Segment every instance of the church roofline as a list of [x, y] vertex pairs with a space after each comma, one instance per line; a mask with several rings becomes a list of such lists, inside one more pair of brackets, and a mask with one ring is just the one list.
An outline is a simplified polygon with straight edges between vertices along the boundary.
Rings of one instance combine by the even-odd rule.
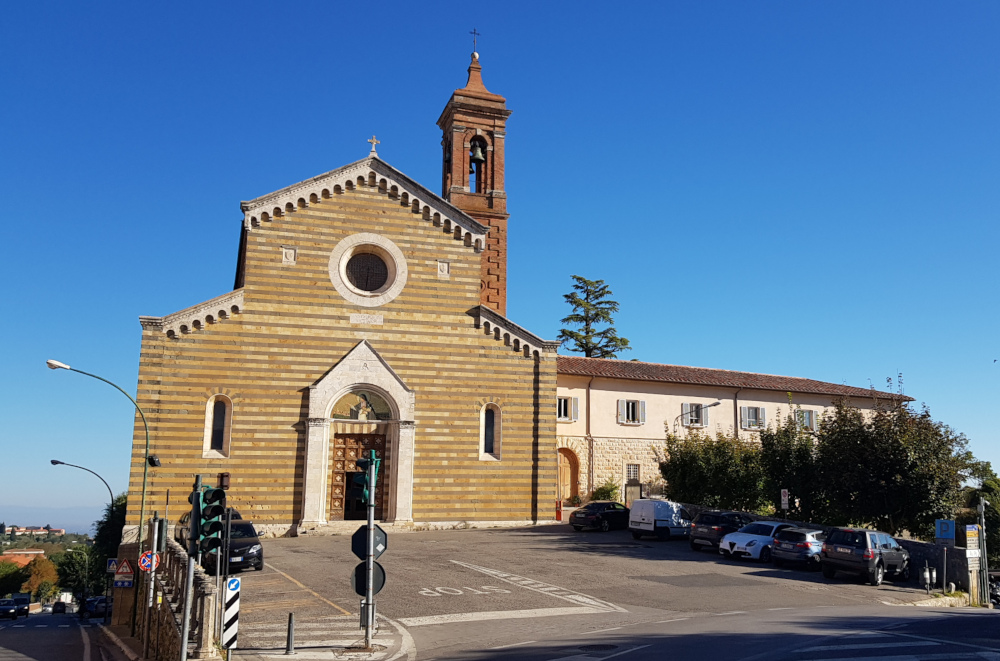
[[455, 225], [471, 236], [473, 245], [477, 239], [481, 248], [489, 228], [374, 155], [358, 161], [248, 201], [241, 202], [241, 209], [244, 213], [244, 226], [251, 231], [276, 216], [305, 207], [321, 199], [326, 199], [343, 192], [362, 178], [366, 185], [374, 185], [381, 191], [397, 196], [416, 213], [423, 212], [424, 220], [434, 220], [435, 224]]
[[186, 334], [200, 330], [207, 326], [241, 313], [244, 307], [244, 290], [240, 288], [174, 313], [162, 317], [146, 316], [140, 316], [139, 320], [143, 329], [156, 330], [161, 330], [171, 339], [178, 339], [181, 334]]
[[476, 327], [483, 329], [486, 334], [492, 334], [496, 340], [509, 344], [516, 351], [524, 351], [528, 357], [532, 348], [539, 349], [547, 353], [555, 353], [562, 343], [558, 341], [545, 340], [518, 325], [490, 308], [481, 305], [474, 308], [468, 313], [476, 319]]

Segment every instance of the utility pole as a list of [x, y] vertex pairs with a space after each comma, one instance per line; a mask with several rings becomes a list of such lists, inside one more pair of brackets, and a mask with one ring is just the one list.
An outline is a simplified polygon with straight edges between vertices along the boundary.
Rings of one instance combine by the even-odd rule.
[[373, 634], [375, 608], [374, 603], [373, 577], [374, 549], [374, 524], [375, 502], [375, 491], [378, 463], [372, 449], [368, 469], [368, 481], [369, 489], [367, 501], [367, 547], [366, 570], [366, 595], [365, 648], [370, 650]]
[[980, 531], [980, 539], [979, 543], [980, 547], [980, 592], [982, 596], [981, 603], [990, 606], [991, 604], [989, 588], [989, 573], [987, 547], [986, 541], [985, 508], [991, 504], [980, 495], [980, 502], [978, 506]]
[[195, 564], [195, 555], [199, 547], [199, 530], [201, 515], [201, 495], [202, 479], [200, 474], [195, 477], [194, 488], [190, 500], [192, 504], [192, 511], [188, 544], [188, 563], [184, 597], [184, 604], [182, 617], [181, 650], [180, 661], [187, 661], [188, 651], [188, 641], [190, 630], [190, 622]]
[[144, 653], [148, 657], [150, 643], [153, 618], [153, 609], [155, 589], [155, 580], [157, 563], [157, 559], [159, 524], [158, 512], [154, 511], [152, 521], [151, 546], [152, 559], [150, 571], [148, 573], [148, 583], [149, 581], [145, 634], [145, 642]]

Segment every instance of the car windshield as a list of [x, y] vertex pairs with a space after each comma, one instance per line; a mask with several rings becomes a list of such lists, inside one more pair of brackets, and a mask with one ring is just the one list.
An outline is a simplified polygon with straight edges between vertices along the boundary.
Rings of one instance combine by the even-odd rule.
[[585, 506], [581, 509], [591, 511], [602, 511], [606, 508], [607, 504], [605, 503], [590, 503]]
[[697, 523], [701, 524], [710, 525], [714, 525], [720, 522], [720, 518], [716, 515], [712, 514], [707, 514], [703, 513], [696, 516]]
[[774, 525], [761, 523], [752, 523], [740, 529], [739, 532], [751, 535], [769, 536], [773, 534]]
[[245, 539], [257, 537], [257, 534], [252, 524], [248, 522], [233, 522], [231, 525], [231, 539]]

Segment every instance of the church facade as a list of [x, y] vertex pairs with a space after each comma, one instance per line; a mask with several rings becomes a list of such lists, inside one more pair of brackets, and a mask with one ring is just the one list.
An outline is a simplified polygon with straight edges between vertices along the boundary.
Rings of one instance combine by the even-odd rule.
[[[229, 504], [265, 531], [287, 535], [365, 516], [360, 494], [350, 488], [360, 457], [377, 456], [382, 462], [376, 494], [376, 517], [383, 522], [512, 524], [554, 520], [556, 496], [556, 343], [541, 338], [505, 318], [507, 211], [503, 185], [506, 102], [483, 86], [478, 56], [474, 54], [466, 86], [454, 92], [438, 122], [443, 134], [442, 194], [438, 196], [378, 158], [374, 137], [369, 157], [241, 204], [244, 217], [234, 290], [166, 317], [141, 317], [142, 341], [137, 399], [149, 422], [153, 450], [163, 465], [150, 471], [145, 513], [164, 512], [175, 522], [189, 506], [187, 500], [196, 473], [209, 485], [228, 480]], [[138, 524], [146, 441], [140, 424], [133, 442], [128, 524]]]

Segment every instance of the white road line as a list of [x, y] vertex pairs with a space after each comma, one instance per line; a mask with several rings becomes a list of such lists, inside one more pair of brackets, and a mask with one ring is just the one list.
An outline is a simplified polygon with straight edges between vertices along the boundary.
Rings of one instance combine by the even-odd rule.
[[792, 610], [795, 608], [791, 607], [781, 607], [777, 608], [770, 608], [766, 610], [773, 611]]
[[668, 623], [687, 620], [691, 618], [676, 618], [678, 619], [673, 619], [655, 622], [656, 623]]
[[451, 562], [475, 571], [483, 573], [510, 584], [577, 604], [581, 606], [585, 606], [602, 609], [606, 611], [627, 612], [627, 610], [612, 603], [600, 600], [588, 595], [547, 583], [501, 571], [462, 562], [452, 559]]
[[81, 625], [80, 629], [83, 642], [83, 661], [91, 661], [90, 646], [89, 634], [88, 634]]
[[717, 613], [714, 615], [719, 616], [731, 615], [740, 614], [745, 614], [748, 612], [746, 611], [732, 611], [728, 612]]
[[929, 646], [937, 646], [941, 644], [937, 642], [909, 642], [893, 641], [882, 643], [862, 643], [831, 645], [821, 645], [798, 649], [797, 652], [814, 652], [823, 651], [846, 650], [878, 649]]
[[490, 648], [496, 650], [501, 649], [505, 649], [525, 645], [537, 642], [533, 640], [531, 641], [526, 641], [519, 643], [512, 644], [494, 647]]
[[[595, 657], [587, 654], [583, 654], [566, 657], [558, 657], [548, 661], [595, 661]], [[606, 656], [600, 657], [600, 661], [602, 661], [646, 648], [652, 645], [643, 645]]]
[[550, 608], [502, 611], [491, 611], [447, 614], [441, 615], [398, 619], [400, 623], [407, 626], [420, 626], [475, 621], [509, 619], [522, 619], [551, 616], [607, 613], [605, 609], [590, 607], [566, 607], [564, 608]]
[[64, 625], [58, 625], [59, 628], [69, 628], [70, 625], [62, 624]]
[[15, 624], [14, 626], [13, 624], [13, 628], [23, 628], [26, 626], [24, 625], [19, 625]]
[[996, 648], [977, 645], [950, 640], [933, 638], [898, 632], [893, 632], [891, 635], [923, 640], [932, 641], [945, 644], [955, 645], [994, 652], [1000, 652], [1000, 648]]
[[597, 630], [590, 631], [587, 633], [598, 633], [610, 631], [618, 630], [622, 628], [620, 625], [619, 627], [615, 627]]

